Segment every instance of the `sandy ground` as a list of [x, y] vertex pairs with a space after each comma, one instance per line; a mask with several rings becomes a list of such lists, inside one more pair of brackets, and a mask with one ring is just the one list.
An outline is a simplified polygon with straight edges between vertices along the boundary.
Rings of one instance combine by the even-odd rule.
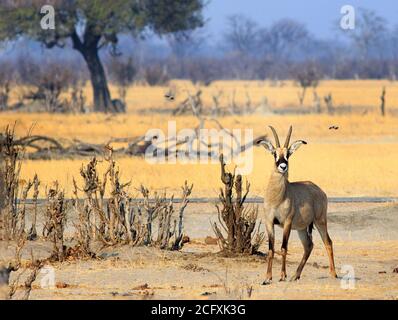
[[[329, 278], [327, 255], [318, 233], [314, 232], [314, 250], [298, 282], [278, 282], [280, 271], [280, 258], [277, 254], [274, 266], [274, 283], [268, 286], [260, 285], [264, 279], [266, 256], [257, 256], [226, 258], [221, 256], [217, 245], [208, 245], [203, 241], [206, 236], [214, 236], [209, 222], [216, 220], [216, 211], [212, 204], [188, 206], [185, 220], [186, 232], [191, 237], [191, 242], [186, 244], [181, 252], [171, 252], [146, 247], [132, 248], [128, 247], [108, 248], [101, 251], [102, 260], [66, 262], [62, 264], [53, 264], [56, 282], [66, 288], [42, 288], [41, 284], [46, 272], [40, 274], [34, 285], [30, 299], [398, 299], [398, 274], [392, 272], [398, 265], [398, 206], [390, 204], [357, 204], [331, 204], [329, 210], [329, 230], [334, 243], [336, 265], [339, 279]], [[289, 244], [288, 265], [288, 276], [292, 276], [302, 256], [302, 247], [295, 232], [293, 232]], [[50, 245], [39, 240], [28, 245], [23, 253], [27, 257], [32, 247], [36, 256], [47, 256], [51, 250]], [[12, 247], [0, 242], [0, 259], [6, 259], [14, 253]], [[277, 248], [281, 243], [281, 230], [277, 228]], [[265, 242], [260, 249], [266, 253], [267, 244]]]

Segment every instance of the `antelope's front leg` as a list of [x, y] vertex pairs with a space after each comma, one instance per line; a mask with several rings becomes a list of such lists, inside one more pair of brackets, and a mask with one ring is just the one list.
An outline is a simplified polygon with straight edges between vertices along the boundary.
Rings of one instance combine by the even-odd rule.
[[283, 227], [283, 236], [282, 245], [281, 249], [282, 259], [281, 276], [280, 281], [285, 281], [287, 276], [286, 269], [286, 258], [287, 254], [288, 242], [291, 230], [292, 222], [293, 221], [286, 221]]
[[263, 285], [267, 285], [271, 283], [272, 283], [272, 266], [274, 255], [274, 249], [275, 239], [274, 230], [274, 226], [273, 222], [266, 225], [267, 232], [268, 236], [269, 248], [267, 259], [267, 269], [266, 278], [264, 282], [263, 281]]

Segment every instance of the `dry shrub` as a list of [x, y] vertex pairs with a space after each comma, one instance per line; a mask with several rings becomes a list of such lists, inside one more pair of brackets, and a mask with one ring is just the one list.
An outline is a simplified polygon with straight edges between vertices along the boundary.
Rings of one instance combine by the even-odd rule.
[[[36, 174], [32, 182], [31, 180], [26, 181], [20, 179], [21, 166], [23, 157], [26, 149], [16, 139], [14, 133], [15, 128], [11, 129], [7, 126], [4, 134], [0, 134], [0, 240], [15, 240], [22, 236], [26, 237], [25, 229], [26, 203], [31, 188], [34, 187], [33, 198], [35, 214], [31, 229], [28, 234], [29, 240], [34, 240], [37, 234], [36, 230], [37, 202], [39, 191], [38, 187], [40, 183]], [[18, 202], [18, 195], [20, 198]]]
[[112, 57], [109, 63], [109, 72], [112, 83], [113, 81], [118, 87], [118, 91], [120, 100], [126, 105], [126, 98], [127, 90], [128, 86], [134, 83], [137, 73], [137, 68], [133, 61], [133, 57], [129, 57], [128, 59], [122, 59], [119, 57]]
[[0, 193], [1, 197], [0, 202], [0, 240], [8, 240], [15, 239], [20, 229], [21, 224], [20, 217], [18, 213], [17, 200], [19, 185], [19, 179], [21, 167], [21, 154], [23, 150], [15, 144], [14, 128], [10, 129], [8, 125], [4, 134], [0, 134]]
[[[183, 196], [178, 215], [178, 222], [174, 216], [176, 211], [173, 202], [173, 198], [167, 199], [165, 194], [160, 195], [156, 192], [151, 200], [150, 191], [142, 185], [140, 191], [143, 197], [142, 201], [138, 202], [131, 198], [128, 189], [130, 182], [122, 182], [119, 170], [111, 155], [103, 159], [109, 164], [101, 179], [98, 170], [98, 161], [95, 157], [85, 166], [81, 168], [81, 175], [84, 181], [84, 186], [80, 189], [74, 180], [74, 193], [73, 206], [79, 218], [79, 223], [75, 224], [77, 244], [85, 256], [91, 256], [91, 246], [93, 242], [99, 241], [105, 246], [111, 246], [125, 244], [133, 246], [146, 245], [153, 245], [163, 249], [179, 250], [183, 244], [183, 214], [193, 187], [186, 183], [182, 188]], [[86, 199], [82, 202], [78, 195], [78, 190], [83, 191]], [[104, 200], [104, 194], [109, 187], [110, 199]], [[157, 221], [157, 235], [154, 235], [154, 228]]]
[[143, 71], [143, 75], [144, 79], [149, 86], [158, 86], [167, 85], [170, 79], [165, 66], [160, 63], [156, 63], [152, 64], [149, 64], [144, 67]]
[[[178, 250], [182, 248], [184, 235], [183, 230], [183, 221], [185, 209], [189, 202], [189, 197], [192, 193], [193, 185], [188, 185], [186, 180], [182, 189], [182, 199], [179, 210], [178, 219], [178, 224], [175, 215], [175, 210], [173, 201], [174, 195], [168, 200], [164, 192], [160, 197], [158, 193], [154, 194], [152, 204], [149, 197], [150, 193], [148, 189], [141, 185], [141, 193], [144, 199], [142, 203], [139, 204], [139, 212], [146, 217], [146, 223], [144, 226], [143, 238], [146, 245], [152, 245], [163, 249]], [[156, 235], [153, 231], [154, 222], [157, 221]]]
[[47, 200], [45, 216], [46, 220], [43, 232], [48, 240], [49, 238], [53, 245], [53, 252], [49, 260], [57, 261], [61, 262], [65, 260], [66, 256], [66, 248], [64, 245], [64, 233], [66, 222], [66, 213], [67, 205], [64, 198], [64, 193], [59, 187], [58, 182], [55, 182], [53, 187], [47, 191], [46, 200]]
[[[259, 225], [257, 231], [255, 230], [258, 211], [257, 208], [245, 208], [244, 203], [249, 192], [250, 185], [247, 181], [245, 191], [243, 191], [242, 184], [242, 179], [241, 175], [236, 175], [225, 171], [225, 164], [223, 159], [223, 155], [220, 156], [221, 172], [221, 179], [224, 185], [224, 191], [220, 188], [220, 198], [222, 209], [217, 204], [218, 217], [220, 225], [215, 222], [213, 224], [213, 229], [218, 239], [221, 250], [227, 254], [253, 254], [258, 252], [259, 247], [264, 238], [264, 234], [259, 232]], [[222, 229], [226, 232], [226, 236], [223, 235]]]
[[11, 61], [7, 61], [3, 60], [4, 61], [0, 61], [0, 111], [7, 110], [9, 106], [9, 100], [11, 89], [11, 85], [14, 84], [14, 71], [10, 62]]
[[[20, 236], [16, 243], [15, 255], [14, 259], [2, 266], [0, 266], [0, 299], [13, 300], [28, 300], [32, 289], [32, 283], [36, 280], [37, 276], [44, 264], [44, 260], [38, 260], [34, 259], [32, 252], [31, 258], [22, 270], [21, 252], [24, 247], [25, 243], [25, 237]], [[25, 274], [28, 269], [32, 270], [31, 271], [26, 278], [23, 284], [20, 284], [20, 280], [21, 276]], [[16, 276], [13, 281], [10, 281], [11, 273], [14, 272], [19, 272]], [[17, 290], [21, 288], [24, 290], [17, 296]]]

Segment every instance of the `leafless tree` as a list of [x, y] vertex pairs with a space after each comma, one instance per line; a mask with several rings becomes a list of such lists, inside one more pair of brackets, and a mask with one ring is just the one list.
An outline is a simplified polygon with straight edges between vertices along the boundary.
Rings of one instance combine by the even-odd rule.
[[362, 59], [368, 59], [374, 49], [380, 54], [381, 54], [384, 49], [380, 44], [387, 31], [387, 22], [384, 18], [380, 16], [374, 11], [362, 8], [358, 9], [358, 14], [356, 18], [355, 29], [351, 30], [344, 31], [347, 35], [352, 41], [354, 45], [357, 49]]
[[298, 95], [300, 106], [302, 106], [305, 98], [306, 92], [309, 87], [312, 87], [314, 91], [315, 91], [319, 83], [321, 76], [317, 67], [315, 64], [310, 62], [311, 63], [307, 63], [300, 65], [296, 66], [292, 71], [292, 76], [295, 81], [299, 84], [302, 90]]
[[250, 19], [242, 15], [235, 15], [227, 17], [227, 30], [224, 36], [226, 44], [234, 51], [239, 53], [243, 55], [251, 55], [255, 53], [258, 43], [259, 32], [257, 23]]
[[115, 83], [118, 87], [119, 95], [119, 99], [126, 105], [126, 98], [127, 90], [128, 86], [132, 84], [135, 81], [138, 70], [131, 56], [125, 58], [117, 56], [112, 56], [108, 65], [109, 72], [111, 81]]
[[262, 45], [261, 49], [264, 54], [274, 61], [282, 61], [287, 59], [291, 56], [293, 52], [309, 39], [309, 34], [305, 25], [290, 19], [281, 19], [273, 24], [268, 28], [262, 29], [260, 33], [260, 41]]

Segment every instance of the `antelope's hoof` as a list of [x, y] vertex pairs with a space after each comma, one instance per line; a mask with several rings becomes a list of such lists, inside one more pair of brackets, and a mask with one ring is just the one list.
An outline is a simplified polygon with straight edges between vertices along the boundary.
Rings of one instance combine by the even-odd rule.
[[272, 279], [267, 279], [261, 284], [264, 285], [270, 285], [272, 283]]
[[282, 275], [280, 279], [279, 282], [283, 282], [286, 281], [287, 275], [283, 275], [283, 277]]
[[337, 272], [331, 272], [331, 277], [334, 278], [338, 278], [337, 274], [335, 273]]
[[295, 275], [289, 280], [292, 282], [300, 280], [300, 276], [296, 275]]

